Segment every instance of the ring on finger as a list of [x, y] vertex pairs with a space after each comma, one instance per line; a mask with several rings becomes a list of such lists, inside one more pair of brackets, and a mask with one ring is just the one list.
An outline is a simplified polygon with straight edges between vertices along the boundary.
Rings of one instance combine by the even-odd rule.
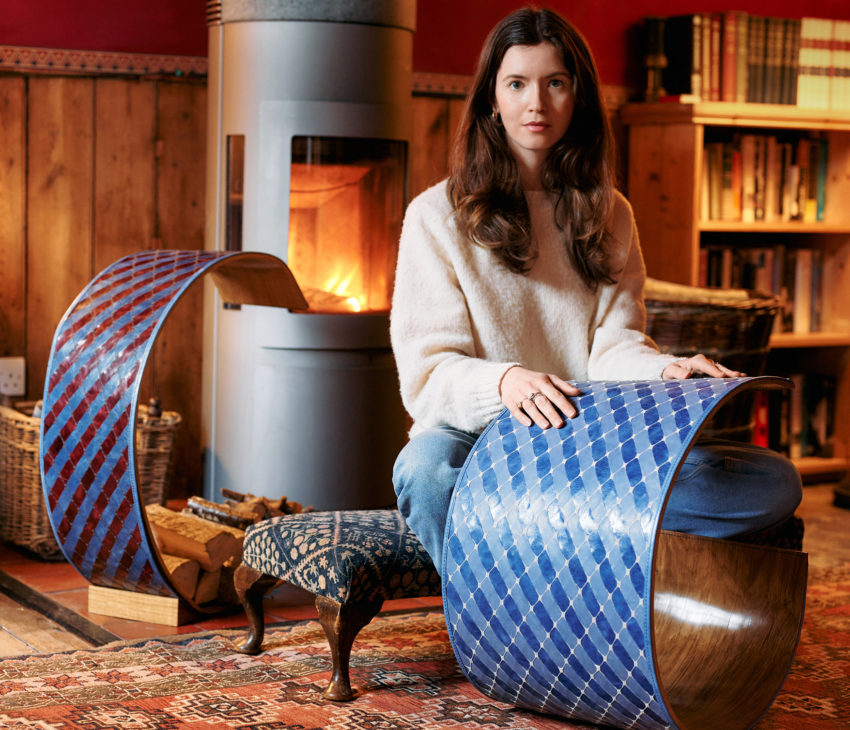
[[539, 392], [535, 392], [528, 396], [528, 400], [529, 400], [534, 404], [536, 405], [535, 401], [536, 397], [544, 395], [542, 393], [538, 391]]

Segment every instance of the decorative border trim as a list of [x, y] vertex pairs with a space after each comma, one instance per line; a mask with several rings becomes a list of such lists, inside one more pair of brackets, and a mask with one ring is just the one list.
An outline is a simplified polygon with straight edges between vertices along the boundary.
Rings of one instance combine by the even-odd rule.
[[471, 87], [473, 79], [471, 75], [450, 74], [444, 73], [414, 72], [412, 85], [414, 94], [423, 95], [454, 96], [465, 97]]
[[64, 74], [115, 75], [155, 75], [188, 76], [207, 76], [207, 57], [72, 50], [0, 45], [0, 71], [31, 72], [47, 72]]
[[[138, 75], [206, 77], [208, 72], [208, 61], [206, 57], [93, 51], [0, 45], [0, 72], [9, 71], [22, 73], [41, 72], [64, 74], [110, 75]], [[421, 72], [413, 72], [412, 90], [415, 95], [424, 95], [465, 97], [472, 85], [473, 75]], [[628, 100], [628, 88], [619, 86], [603, 86], [603, 96], [609, 111], [615, 111]]]

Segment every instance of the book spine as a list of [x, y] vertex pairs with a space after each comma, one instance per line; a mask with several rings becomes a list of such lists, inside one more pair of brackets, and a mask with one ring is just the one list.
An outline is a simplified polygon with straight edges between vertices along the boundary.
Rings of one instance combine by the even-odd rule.
[[752, 35], [750, 43], [751, 62], [749, 68], [749, 83], [752, 89], [749, 95], [749, 102], [762, 103], [765, 99], [764, 90], [765, 86], [766, 40], [766, 18], [759, 16], [751, 16], [751, 23], [750, 28]]
[[850, 111], [850, 20], [836, 20], [834, 24], [834, 31], [832, 61], [832, 93], [831, 100], [832, 108], [841, 111]]
[[825, 221], [825, 216], [826, 196], [828, 165], [828, 139], [822, 136], [817, 143], [817, 152], [816, 217], [817, 221]]
[[812, 270], [812, 249], [798, 249], [794, 256], [795, 264], [793, 273], [794, 279], [793, 312], [793, 326], [791, 331], [797, 334], [805, 334], [811, 332]]
[[720, 220], [731, 221], [736, 221], [740, 219], [740, 152], [734, 143], [727, 143], [722, 145], [720, 215]]
[[800, 23], [799, 19], [785, 19], [785, 32], [783, 42], [783, 58], [782, 67], [783, 71], [782, 92], [782, 103], [792, 105], [796, 104], [796, 95], [797, 85]]
[[781, 80], [782, 43], [784, 23], [782, 18], [768, 17], [766, 21], [766, 37], [764, 83], [763, 101], [767, 103], [779, 103], [781, 98], [781, 92], [780, 88]]
[[779, 152], [779, 147], [777, 139], [774, 135], [767, 135], [765, 149], [765, 221], [775, 222], [780, 220], [781, 182]]
[[747, 13], [738, 11], [736, 20], [737, 36], [736, 73], [735, 101], [740, 102], [746, 102], [748, 97], [748, 34], [749, 18]]
[[822, 328], [823, 277], [823, 251], [814, 248], [811, 252], [811, 292], [810, 311], [809, 332], [820, 332]]
[[754, 150], [755, 154], [754, 164], [755, 182], [754, 207], [754, 216], [756, 221], [763, 221], [765, 218], [766, 194], [766, 163], [765, 159], [766, 139], [762, 134], [755, 137], [755, 146]]
[[711, 69], [711, 18], [710, 14], [704, 13], [700, 15], [701, 39], [701, 56], [702, 60], [701, 65], [701, 95], [704, 100], [711, 100], [710, 94], [711, 78], [710, 67]]
[[691, 21], [690, 25], [691, 39], [691, 93], [698, 97], [702, 98], [704, 93], [703, 84], [702, 59], [703, 58], [702, 45], [702, 16], [699, 14], [694, 14], [690, 16]]
[[708, 159], [709, 203], [709, 220], [717, 220], [721, 219], [721, 196], [723, 172], [723, 144], [719, 142], [711, 142], [706, 145], [706, 155]]
[[722, 31], [721, 66], [721, 87], [720, 100], [725, 101], [736, 101], [737, 65], [737, 23], [736, 12], [728, 11], [721, 14]]
[[755, 199], [756, 193], [756, 134], [743, 134], [740, 141], [741, 153], [742, 186], [741, 199], [741, 221], [749, 223], [756, 221], [755, 213], [756, 207]]
[[722, 26], [722, 17], [720, 13], [709, 13], [710, 23], [710, 50], [711, 48], [709, 76], [710, 80], [709, 93], [709, 98], [712, 102], [720, 100], [721, 70]]
[[754, 427], [752, 441], [754, 445], [766, 448], [770, 447], [770, 416], [769, 397], [767, 391], [757, 391], [754, 395], [754, 405], [753, 409], [754, 421]]

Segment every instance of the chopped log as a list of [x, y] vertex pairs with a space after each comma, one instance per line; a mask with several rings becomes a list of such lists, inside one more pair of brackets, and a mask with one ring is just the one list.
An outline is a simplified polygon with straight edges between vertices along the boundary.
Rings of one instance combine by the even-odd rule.
[[195, 603], [199, 605], [215, 600], [218, 596], [222, 569], [214, 571], [202, 571], [199, 578], [194, 596]]
[[160, 552], [196, 560], [204, 570], [213, 571], [218, 570], [227, 559], [241, 554], [244, 531], [229, 526], [211, 522], [192, 514], [178, 513], [156, 504], [146, 505], [147, 516]]
[[295, 514], [303, 512], [311, 512], [315, 510], [312, 506], [304, 507], [299, 502], [289, 502], [286, 496], [276, 499], [272, 499], [265, 497], [261, 497], [248, 493], [243, 493], [225, 488], [222, 488], [222, 494], [226, 500], [227, 504], [233, 507], [239, 504], [248, 505], [261, 505], [265, 508], [266, 512], [264, 519], [282, 514]]
[[170, 580], [173, 586], [182, 596], [189, 597], [193, 596], [196, 591], [200, 569], [200, 564], [196, 561], [188, 558], [162, 553], [161, 556], [164, 566], [169, 575]]
[[233, 508], [226, 504], [222, 504], [210, 501], [193, 495], [187, 502], [187, 509], [192, 513], [204, 519], [238, 528], [243, 530], [256, 521], [254, 511], [248, 516], [239, 513]]

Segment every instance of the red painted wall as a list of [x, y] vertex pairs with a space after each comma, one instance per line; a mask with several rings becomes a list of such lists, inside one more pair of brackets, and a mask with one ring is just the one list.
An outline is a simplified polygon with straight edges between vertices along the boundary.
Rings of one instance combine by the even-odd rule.
[[[3, 0], [3, 10], [0, 14], [0, 44], [41, 47], [201, 56], [206, 54], [205, 0], [146, 0], [140, 3], [124, 0]], [[669, 15], [690, 12], [740, 10], [756, 14], [790, 17], [811, 16], [850, 19], [850, 2], [846, 0], [811, 0], [807, 3], [787, 0], [731, 0], [724, 2], [702, 0], [581, 0], [548, 0], [542, 3], [559, 11], [574, 23], [586, 36], [595, 54], [603, 82], [615, 85], [635, 85], [641, 74], [634, 47], [633, 26], [644, 14]], [[489, 29], [504, 15], [523, 4], [522, 0], [418, 0], [418, 26], [414, 47], [414, 70], [419, 71], [464, 74], [472, 73], [480, 47]]]
[[[634, 28], [637, 22], [646, 15], [666, 16], [694, 12], [737, 10], [759, 15], [786, 17], [810, 16], [850, 20], [850, 2], [846, 0], [811, 0], [807, 2], [783, 0], [728, 0], [724, 2], [696, 0], [544, 0], [532, 4], [548, 7], [558, 11], [579, 28], [588, 41], [596, 59], [602, 82], [613, 85], [635, 85], [642, 74], [636, 57]], [[414, 46], [414, 70], [466, 74], [473, 72], [482, 43], [491, 27], [505, 15], [526, 3], [516, 0], [419, 0], [416, 40]]]

